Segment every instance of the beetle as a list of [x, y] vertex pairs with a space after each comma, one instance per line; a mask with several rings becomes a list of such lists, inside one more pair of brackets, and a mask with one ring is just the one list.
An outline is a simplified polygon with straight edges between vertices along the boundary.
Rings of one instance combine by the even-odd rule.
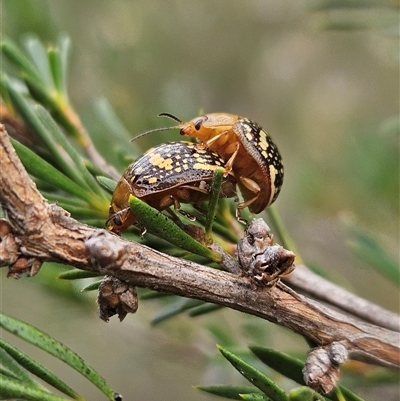
[[212, 113], [197, 117], [186, 123], [170, 113], [162, 113], [158, 116], [164, 116], [179, 122], [178, 126], [147, 131], [143, 135], [150, 132], [174, 129], [180, 129], [181, 135], [195, 138], [199, 141], [198, 148], [209, 149], [219, 154], [225, 161], [225, 168], [233, 173], [243, 197], [243, 202], [237, 206], [237, 215], [240, 220], [240, 210], [248, 207], [251, 212], [256, 214], [260, 213], [277, 199], [283, 183], [284, 171], [281, 155], [277, 147], [267, 132], [257, 123], [245, 117], [227, 113]]
[[[150, 149], [128, 167], [117, 184], [112, 197], [109, 212], [109, 217], [105, 228], [119, 235], [130, 226], [138, 222], [129, 206], [129, 196], [133, 195], [154, 208], [161, 211], [173, 206], [179, 211], [181, 203], [190, 203], [197, 207], [202, 202], [210, 198], [211, 184], [214, 172], [218, 168], [224, 168], [225, 161], [215, 152], [208, 149], [197, 148], [196, 144], [184, 141], [161, 144]], [[231, 172], [226, 171], [226, 176], [221, 186], [219, 197], [236, 197], [236, 180]]]

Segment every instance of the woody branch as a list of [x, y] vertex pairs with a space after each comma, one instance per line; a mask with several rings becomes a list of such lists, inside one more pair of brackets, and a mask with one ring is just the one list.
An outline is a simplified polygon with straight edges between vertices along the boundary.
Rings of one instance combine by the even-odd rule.
[[0, 202], [7, 215], [11, 230], [0, 230], [0, 267], [20, 264], [37, 270], [43, 262], [51, 261], [70, 265], [80, 269], [106, 274], [132, 285], [215, 303], [257, 316], [286, 327], [300, 334], [320, 347], [339, 342], [346, 348], [351, 358], [385, 366], [399, 368], [400, 362], [399, 333], [363, 321], [332, 309], [297, 293], [282, 283], [270, 288], [261, 288], [248, 278], [203, 266], [189, 261], [175, 258], [134, 242], [122, 239], [102, 229], [97, 229], [83, 224], [69, 217], [68, 213], [56, 205], [49, 205], [28, 175], [10, 143], [5, 128], [0, 126]]

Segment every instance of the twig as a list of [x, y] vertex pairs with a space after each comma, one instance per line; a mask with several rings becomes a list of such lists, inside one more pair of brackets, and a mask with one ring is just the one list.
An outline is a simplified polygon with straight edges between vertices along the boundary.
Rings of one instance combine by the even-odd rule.
[[[8, 139], [4, 127], [0, 127], [0, 201], [7, 214], [12, 232], [3, 231], [0, 247], [0, 265], [17, 265], [21, 272], [35, 270], [42, 262], [53, 261], [112, 276], [132, 285], [215, 303], [257, 316], [286, 327], [300, 334], [321, 347], [337, 341], [345, 346], [351, 358], [386, 366], [400, 368], [400, 338], [398, 333], [376, 326], [328, 308], [294, 291], [282, 283], [270, 288], [260, 287], [251, 279], [199, 265], [192, 262], [175, 258], [134, 242], [127, 241], [104, 230], [87, 226], [69, 217], [64, 210], [54, 205], [49, 205], [39, 193], [23, 167]], [[9, 244], [7, 250], [4, 243]]]
[[369, 301], [358, 296], [312, 272], [309, 268], [304, 265], [297, 265], [294, 272], [283, 280], [293, 288], [300, 290], [301, 293], [329, 304], [330, 306], [334, 306], [345, 312], [358, 317], [367, 322], [395, 331], [400, 332], [400, 317], [396, 314], [385, 309]]

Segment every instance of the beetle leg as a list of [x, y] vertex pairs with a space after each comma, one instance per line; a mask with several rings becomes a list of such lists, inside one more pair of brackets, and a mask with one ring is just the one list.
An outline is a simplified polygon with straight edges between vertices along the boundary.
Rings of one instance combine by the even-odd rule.
[[179, 211], [181, 207], [181, 206], [177, 198], [173, 197], [174, 203], [174, 209]]
[[245, 225], [249, 224], [248, 223], [248, 221], [242, 217], [239, 207], [237, 207], [236, 209], [235, 216], [236, 214], [236, 219], [241, 223]]
[[210, 188], [205, 188], [193, 186], [187, 185], [182, 185], [180, 188], [180, 189], [183, 188], [185, 189], [194, 190], [208, 195], [210, 192]]
[[233, 163], [238, 153], [239, 149], [239, 143], [236, 143], [235, 146], [236, 146], [236, 150], [233, 153], [228, 160], [225, 165], [226, 173], [225, 171], [224, 177], [226, 177], [232, 170]]
[[[224, 145], [228, 138], [227, 134], [229, 133], [229, 130], [226, 130], [219, 134], [204, 142], [205, 146], [208, 148], [217, 141], [220, 140], [219, 146], [220, 144], [220, 146]], [[221, 137], [225, 136], [227, 137], [223, 138]], [[222, 140], [220, 139], [222, 138]]]
[[197, 210], [200, 214], [205, 215], [207, 212], [208, 211], [204, 209], [200, 206], [202, 206], [202, 202], [197, 202], [199, 203], [193, 203], [192, 205], [195, 210]]
[[140, 228], [140, 236], [142, 240], [147, 232], [147, 228], [145, 226], [141, 225]]
[[[173, 196], [174, 195], [170, 195], [165, 197], [160, 201], [160, 208], [166, 209], [168, 208], [168, 212], [170, 212], [172, 216], [173, 215], [174, 215], [173, 211], [168, 207], [174, 205], [174, 210], [178, 211], [180, 214], [188, 218], [193, 221], [197, 220], [196, 219], [195, 216], [192, 215], [188, 213], [183, 210], [181, 210], [181, 206], [179, 200], [178, 202], [178, 198]], [[194, 187], [191, 189], [199, 189], [195, 187]], [[179, 198], [183, 199], [183, 196]]]
[[[246, 177], [240, 176], [240, 181], [247, 189], [255, 194], [256, 195], [252, 198], [244, 202], [241, 202], [237, 207], [237, 211], [238, 209], [240, 210], [245, 208], [255, 201], [258, 197], [260, 193], [261, 189], [259, 185], [254, 181], [253, 180]], [[240, 217], [240, 212], [239, 215]]]
[[160, 200], [159, 205], [157, 208], [157, 209], [162, 210], [166, 209], [171, 206], [174, 205], [175, 210], [180, 208], [180, 205], [178, 201], [171, 195], [166, 195], [168, 196], [165, 196]]
[[179, 212], [181, 215], [187, 218], [191, 221], [196, 221], [196, 216], [194, 216], [194, 215], [187, 212], [181, 209], [180, 208]]

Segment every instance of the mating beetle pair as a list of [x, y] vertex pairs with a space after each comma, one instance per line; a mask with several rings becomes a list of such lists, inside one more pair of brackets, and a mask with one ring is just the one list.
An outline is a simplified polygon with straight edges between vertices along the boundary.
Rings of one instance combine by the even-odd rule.
[[145, 133], [179, 128], [182, 135], [196, 138], [199, 143], [177, 142], [163, 144], [149, 150], [126, 170], [118, 183], [113, 195], [110, 208], [110, 217], [107, 223], [107, 229], [119, 234], [138, 221], [130, 210], [128, 199], [131, 194], [159, 210], [163, 210], [173, 205], [179, 209], [179, 202], [197, 204], [210, 198], [210, 184], [215, 170], [219, 167], [225, 168], [225, 180], [222, 185], [220, 197], [234, 197], [236, 182], [244, 200], [237, 207], [237, 215], [240, 220], [240, 210], [248, 207], [251, 213], [260, 213], [275, 201], [280, 191], [283, 181], [283, 166], [280, 153], [268, 134], [256, 123], [246, 118], [226, 113], [213, 113], [198, 117], [188, 122], [184, 122], [169, 114], [164, 113], [159, 116], [166, 116], [178, 122], [178, 126], [153, 130]]

